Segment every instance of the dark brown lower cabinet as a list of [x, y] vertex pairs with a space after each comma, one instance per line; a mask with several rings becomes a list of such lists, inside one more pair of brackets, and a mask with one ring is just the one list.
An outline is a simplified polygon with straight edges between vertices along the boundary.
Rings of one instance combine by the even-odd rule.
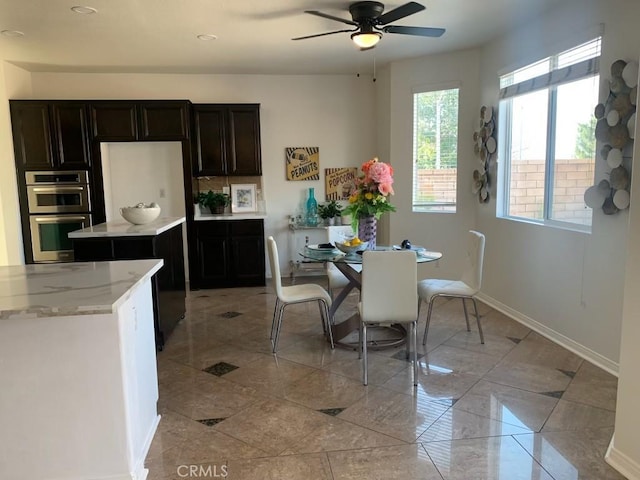
[[254, 220], [236, 220], [230, 221], [222, 220], [200, 221], [195, 222], [197, 249], [197, 271], [191, 273], [191, 283], [194, 288], [221, 288], [230, 287], [265, 286], [264, 227], [262, 219]]
[[156, 343], [158, 350], [162, 350], [166, 340], [177, 324], [185, 316], [185, 301], [186, 295], [182, 232], [182, 225], [180, 224], [160, 234], [153, 236], [133, 236], [89, 238], [73, 239], [74, 261], [104, 261], [119, 260], [164, 259], [164, 265], [154, 277], [152, 281], [154, 308]]

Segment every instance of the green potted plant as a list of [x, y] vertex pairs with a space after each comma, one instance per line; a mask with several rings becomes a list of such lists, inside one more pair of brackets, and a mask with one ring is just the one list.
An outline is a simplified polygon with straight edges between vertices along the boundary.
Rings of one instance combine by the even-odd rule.
[[202, 206], [210, 209], [211, 213], [216, 214], [223, 214], [225, 209], [230, 203], [230, 197], [228, 194], [220, 192], [213, 192], [211, 189], [207, 192], [200, 192], [198, 195], [198, 203]]
[[330, 225], [334, 225], [335, 221], [335, 217], [341, 216], [342, 206], [335, 201], [334, 199], [329, 202], [318, 206], [318, 215], [324, 220], [326, 224]]

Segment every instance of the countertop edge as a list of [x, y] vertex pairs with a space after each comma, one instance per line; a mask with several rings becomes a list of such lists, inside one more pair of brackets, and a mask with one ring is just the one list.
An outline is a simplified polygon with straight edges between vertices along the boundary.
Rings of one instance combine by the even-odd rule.
[[[8, 308], [0, 310], [0, 321], [7, 320], [25, 320], [37, 318], [60, 317], [68, 317], [88, 315], [95, 315], [112, 314], [144, 283], [149, 280], [161, 269], [164, 264], [164, 260], [160, 259], [146, 259], [142, 260], [133, 260], [117, 261], [118, 263], [133, 262], [143, 262], [148, 264], [144, 273], [122, 293], [108, 300], [111, 303], [106, 303], [90, 305], [80, 305], [82, 299], [78, 300], [78, 305], [51, 306], [35, 305]], [[80, 262], [70, 265], [79, 265], [80, 263], [93, 264], [99, 263], [102, 264], [117, 262]], [[93, 288], [100, 288], [99, 285]]]
[[157, 259], [155, 264], [145, 273], [125, 292], [120, 297], [115, 300], [111, 307], [111, 312], [109, 313], [114, 313], [117, 309], [119, 307], [128, 300], [131, 296], [139, 287], [141, 285], [152, 278], [164, 265], [164, 259]]
[[[125, 237], [148, 236], [156, 236], [186, 221], [186, 217], [168, 217], [170, 218], [160, 219], [145, 225], [134, 225], [124, 221], [112, 221], [99, 224], [69, 233], [67, 237], [71, 239], [94, 238]], [[103, 231], [99, 229], [106, 229]]]

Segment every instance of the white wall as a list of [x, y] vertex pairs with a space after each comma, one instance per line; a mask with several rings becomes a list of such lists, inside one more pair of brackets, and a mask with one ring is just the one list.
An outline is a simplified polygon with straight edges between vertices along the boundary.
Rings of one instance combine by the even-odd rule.
[[[600, 211], [594, 211], [592, 233], [588, 234], [556, 229], [496, 218], [496, 205], [493, 199], [489, 205], [478, 206], [478, 228], [487, 234], [485, 265], [486, 271], [483, 292], [496, 301], [509, 307], [522, 316], [540, 323], [542, 327], [569, 338], [580, 351], [610, 370], [616, 371], [619, 356], [628, 212], [622, 212], [614, 216], [606, 216]], [[640, 7], [637, 2], [622, 0], [603, 2], [595, 0], [576, 0], [564, 2], [557, 8], [502, 38], [497, 39], [484, 47], [481, 58], [482, 103], [497, 106], [499, 74], [521, 66], [593, 38], [604, 27], [601, 73], [603, 80], [609, 77], [609, 65], [618, 58], [629, 60], [637, 58], [640, 35], [637, 28], [637, 20], [640, 16]]]
[[[395, 168], [395, 163], [391, 155], [390, 135], [391, 115], [392, 110], [390, 82], [391, 78], [391, 72], [390, 68], [383, 68], [379, 72], [375, 81], [376, 89], [376, 135], [377, 147], [376, 154], [381, 161], [392, 163]], [[390, 220], [392, 213], [388, 213], [383, 215], [378, 223], [377, 230], [378, 244], [391, 244]], [[395, 205], [395, 195], [391, 199], [391, 203]]]
[[[615, 435], [607, 455], [607, 460], [617, 469], [631, 480], [640, 480], [640, 444], [637, 439], [640, 428], [640, 412], [637, 406], [640, 395], [640, 384], [637, 371], [640, 364], [640, 350], [637, 343], [640, 338], [640, 323], [637, 316], [640, 311], [640, 255], [640, 191], [640, 175], [636, 174], [632, 180], [632, 208], [629, 213], [629, 232], [627, 240], [627, 253], [623, 313], [619, 379], [616, 412]], [[635, 159], [640, 158], [640, 142], [635, 142]], [[640, 124], [636, 123], [635, 139], [640, 137]]]
[[[286, 181], [283, 149], [290, 146], [319, 146], [321, 169], [344, 166], [358, 166], [364, 161], [376, 155], [374, 84], [369, 76], [334, 75], [318, 76], [231, 75], [93, 74], [32, 73], [33, 90], [31, 98], [54, 99], [188, 99], [195, 103], [260, 103], [263, 170], [263, 187], [268, 216], [265, 222], [265, 233], [275, 237], [281, 247], [281, 259], [283, 271], [288, 271], [287, 261], [291, 253], [286, 250], [288, 230], [287, 216], [295, 212], [306, 199], [308, 187], [314, 187], [319, 200], [324, 198], [324, 171], [319, 181], [301, 182]], [[17, 203], [13, 202], [4, 209], [17, 208]]]
[[[475, 227], [477, 197], [471, 193], [470, 187], [472, 175], [477, 163], [473, 150], [472, 136], [480, 112], [478, 76], [479, 50], [469, 50], [393, 63], [391, 67], [389, 84], [390, 94], [388, 103], [390, 111], [389, 131], [390, 158], [395, 174], [393, 203], [401, 213], [390, 214], [390, 241], [395, 244], [407, 238], [414, 244], [444, 252], [443, 260], [420, 266], [419, 277], [424, 278], [431, 276], [459, 278], [462, 270], [468, 230]], [[439, 213], [412, 213], [413, 155], [413, 93], [421, 88], [429, 89], [452, 88], [459, 88], [458, 174], [457, 197], [457, 210], [455, 214]], [[383, 115], [379, 121], [387, 122]]]
[[161, 216], [185, 216], [182, 153], [182, 146], [180, 142], [123, 142], [119, 143], [101, 143], [105, 199], [106, 220], [120, 220], [119, 207], [133, 206], [141, 202], [148, 204], [154, 201], [162, 208]]
[[8, 99], [31, 95], [30, 73], [0, 60], [0, 265], [15, 265], [24, 263], [24, 257], [18, 200], [17, 184], [9, 106]]

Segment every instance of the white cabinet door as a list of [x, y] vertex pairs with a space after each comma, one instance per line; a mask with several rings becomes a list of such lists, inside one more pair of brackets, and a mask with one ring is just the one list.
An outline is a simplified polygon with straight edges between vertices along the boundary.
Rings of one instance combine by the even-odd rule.
[[140, 470], [143, 464], [159, 419], [157, 412], [158, 391], [153, 308], [151, 281], [146, 281], [118, 310], [118, 317], [121, 336], [121, 356], [125, 401], [125, 412], [127, 420], [127, 435], [130, 443], [128, 452], [133, 470]]

